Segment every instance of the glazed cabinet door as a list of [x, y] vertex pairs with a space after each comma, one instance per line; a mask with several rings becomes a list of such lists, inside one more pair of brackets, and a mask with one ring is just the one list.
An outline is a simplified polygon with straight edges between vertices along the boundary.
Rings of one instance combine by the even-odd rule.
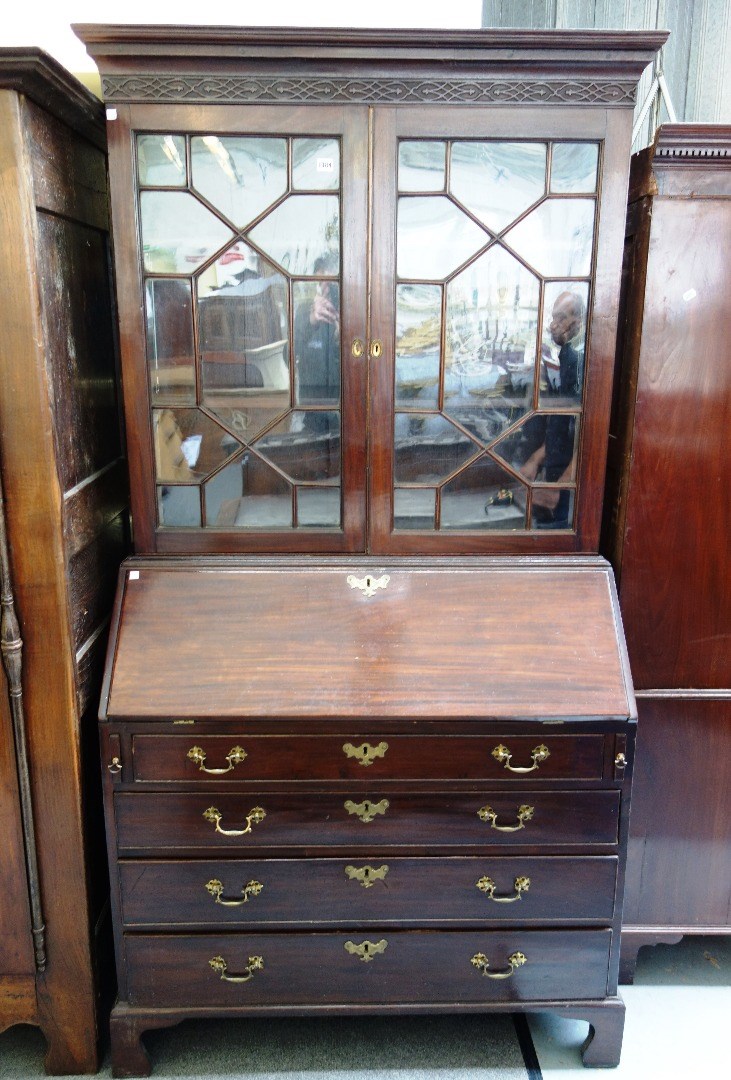
[[150, 551], [363, 550], [365, 543], [365, 378], [368, 120], [366, 108], [202, 106], [123, 106], [109, 127], [113, 148], [112, 186], [120, 314], [137, 549]]
[[620, 233], [628, 167], [613, 145], [627, 118], [608, 110], [592, 115], [572, 109], [386, 108], [376, 109], [373, 139], [373, 226], [371, 342], [371, 550], [381, 552], [592, 551], [598, 538], [601, 478], [604, 470], [621, 244]]

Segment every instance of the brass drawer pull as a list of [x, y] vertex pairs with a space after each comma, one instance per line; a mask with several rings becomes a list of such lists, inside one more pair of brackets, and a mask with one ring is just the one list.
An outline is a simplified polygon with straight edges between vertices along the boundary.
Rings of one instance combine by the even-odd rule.
[[255, 880], [250, 881], [243, 887], [242, 891], [243, 899], [239, 900], [226, 900], [222, 898], [224, 887], [221, 881], [217, 879], [213, 879], [205, 884], [205, 888], [212, 896], [217, 904], [234, 907], [243, 905], [248, 902], [250, 896], [257, 896], [263, 891], [263, 885], [259, 882]]
[[369, 865], [359, 868], [349, 865], [345, 867], [345, 873], [349, 880], [354, 880], [358, 882], [365, 888], [369, 888], [373, 886], [377, 880], [384, 881], [389, 869], [388, 865], [384, 864], [377, 869]]
[[227, 965], [222, 956], [216, 956], [209, 960], [209, 964], [222, 980], [234, 983], [241, 983], [249, 981], [253, 976], [256, 971], [263, 970], [264, 966], [263, 958], [260, 956], [252, 956], [248, 958], [248, 965], [244, 970], [244, 974], [236, 976], [227, 975]]
[[539, 765], [545, 761], [551, 755], [549, 750], [543, 743], [533, 749], [531, 753], [531, 757], [533, 764], [529, 767], [515, 767], [510, 764], [512, 757], [511, 753], [506, 746], [500, 744], [492, 750], [492, 756], [508, 770], [514, 773], [521, 774], [526, 774], [538, 769]]
[[495, 893], [496, 886], [493, 880], [488, 876], [484, 876], [476, 882], [476, 887], [485, 894], [488, 899], [498, 903], [509, 903], [517, 901], [522, 898], [522, 893], [528, 891], [530, 887], [530, 879], [527, 877], [516, 877], [514, 883], [515, 895], [509, 896], [496, 896]]
[[525, 823], [533, 818], [534, 814], [534, 807], [524, 804], [519, 806], [517, 812], [518, 824], [511, 826], [501, 826], [497, 824], [497, 814], [488, 804], [476, 812], [481, 820], [490, 823], [490, 827], [496, 831], [509, 832], [517, 831], [525, 828]]
[[187, 753], [187, 757], [198, 766], [199, 770], [211, 775], [220, 775], [225, 774], [234, 769], [236, 765], [243, 763], [247, 756], [246, 752], [241, 746], [235, 746], [230, 750], [225, 759], [228, 763], [227, 768], [209, 768], [205, 766], [206, 754], [200, 746], [193, 746]]
[[225, 836], [242, 836], [251, 833], [252, 829], [252, 825], [260, 823], [266, 816], [266, 811], [260, 807], [254, 807], [245, 818], [246, 822], [246, 828], [241, 830], [228, 830], [220, 828], [220, 823], [223, 816], [216, 807], [210, 807], [204, 811], [203, 816], [207, 821], [214, 823], [216, 831]]
[[489, 960], [484, 954], [480, 953], [476, 954], [471, 958], [471, 962], [483, 976], [493, 979], [505, 979], [511, 977], [517, 968], [524, 965], [527, 961], [527, 957], [522, 952], [515, 952], [508, 957], [509, 970], [499, 972], [491, 972], [488, 970], [489, 964]]
[[345, 942], [344, 947], [349, 954], [358, 956], [364, 962], [370, 962], [376, 955], [384, 952], [388, 944], [386, 939], [382, 939], [375, 943], [366, 940], [359, 945], [349, 940]]
[[350, 743], [343, 744], [343, 750], [347, 758], [355, 758], [360, 765], [368, 767], [378, 758], [384, 758], [388, 748], [388, 743], [382, 741], [376, 746], [364, 743], [357, 747]]
[[361, 803], [357, 804], [350, 800], [345, 800], [344, 807], [349, 814], [357, 816], [362, 822], [367, 823], [372, 821], [376, 816], [385, 814], [390, 804], [387, 799], [382, 799], [378, 803], [374, 803], [369, 800], [365, 800]]

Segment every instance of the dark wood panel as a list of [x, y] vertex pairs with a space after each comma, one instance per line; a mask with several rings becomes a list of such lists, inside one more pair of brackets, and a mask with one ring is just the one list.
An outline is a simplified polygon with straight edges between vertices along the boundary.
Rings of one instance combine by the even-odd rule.
[[[122, 862], [120, 868], [123, 920], [127, 928], [197, 925], [203, 928], [314, 925], [322, 927], [394, 923], [417, 926], [432, 923], [550, 922], [602, 920], [606, 924], [612, 920], [617, 861], [615, 857], [498, 857], [487, 855], [478, 858], [362, 859], [249, 860]], [[219, 881], [224, 889], [219, 895], [205, 888], [210, 881]], [[494, 883], [494, 891], [477, 885], [487, 877]], [[528, 879], [525, 890], [515, 888], [518, 878]], [[262, 890], [243, 891], [253, 880]]]
[[129, 505], [128, 481], [125, 462], [120, 459], [67, 494], [64, 503], [64, 534], [67, 554], [71, 558], [95, 539], [109, 522], [120, 515]]
[[639, 688], [685, 687], [716, 688], [731, 687], [731, 576], [728, 571], [731, 486], [728, 482], [728, 432], [731, 428], [731, 368], [724, 359], [731, 308], [725, 270], [725, 253], [731, 245], [731, 202], [654, 199], [639, 369], [620, 594], [635, 685]]
[[99, 691], [102, 683], [109, 629], [109, 620], [105, 620], [87, 639], [77, 651], [76, 658], [77, 699], [79, 715], [83, 715], [92, 702], [98, 713]]
[[[497, 848], [541, 846], [559, 850], [579, 845], [611, 846], [617, 843], [620, 793], [616, 791], [570, 792], [540, 791], [492, 791], [408, 794], [381, 789], [352, 794], [304, 794], [272, 792], [182, 794], [122, 792], [114, 796], [120, 854], [157, 850], [167, 853], [226, 851], [241, 855], [250, 850], [259, 854], [265, 848], [381, 850], [444, 850], [489, 845]], [[204, 815], [211, 806], [220, 814], [219, 829], [246, 830], [248, 814], [263, 808], [266, 817], [252, 822], [246, 835], [223, 836]], [[346, 804], [363, 805], [371, 820], [362, 821]], [[495, 812], [494, 825], [477, 815], [485, 807]], [[520, 829], [519, 807], [532, 807], [533, 815], [525, 815]]]
[[[254, 1007], [260, 1004], [321, 1004], [343, 1002], [485, 1002], [531, 999], [600, 998], [606, 994], [608, 953], [612, 933], [608, 930], [576, 931], [499, 930], [484, 932], [395, 932], [391, 934], [335, 934], [203, 936], [199, 937], [128, 935], [125, 940], [130, 976], [130, 1005]], [[215, 956], [223, 956], [230, 976], [243, 974], [253, 955], [262, 957], [262, 965], [245, 984], [224, 982], [208, 962]], [[491, 973], [509, 970], [508, 957], [520, 951], [527, 959], [508, 979], [495, 980], [485, 977], [471, 961], [478, 954], [486, 955]], [[384, 950], [366, 963], [345, 949], [347, 940], [359, 945], [365, 940], [387, 942]]]
[[75, 647], [79, 648], [93, 631], [105, 621], [112, 606], [119, 564], [127, 552], [129, 544], [127, 515], [124, 513], [106, 524], [95, 540], [80, 551], [68, 562], [69, 607], [72, 620]]
[[[603, 775], [605, 737], [603, 735], [557, 736], [542, 733], [526, 736], [492, 734], [475, 737], [445, 736], [379, 736], [368, 737], [367, 729], [348, 737], [282, 735], [282, 736], [247, 736], [244, 730], [226, 736], [133, 735], [134, 778], [138, 781], [223, 783], [280, 780], [333, 780], [373, 783], [386, 779], [487, 779], [529, 786], [541, 780], [600, 780]], [[245, 752], [245, 760], [237, 762], [233, 758], [231, 770], [216, 777], [201, 771], [199, 756], [192, 759], [187, 754], [196, 747], [206, 758], [202, 763], [208, 769], [229, 769], [228, 756], [236, 746]], [[509, 771], [492, 752], [503, 747], [512, 755], [509, 765], [530, 770], [523, 774]], [[544, 759], [541, 749], [549, 752]]]
[[61, 483], [64, 493], [121, 456], [121, 449], [114, 345], [110, 316], [111, 303], [106, 239], [103, 233], [42, 212], [37, 223], [39, 277], [46, 341], [46, 353]]
[[640, 698], [637, 754], [635, 765], [624, 918], [626, 924], [659, 927], [722, 927], [728, 924], [731, 907], [731, 822], [727, 798], [731, 785], [731, 695], [727, 700], [659, 699]]
[[34, 196], [38, 208], [75, 220], [101, 230], [108, 231], [108, 214], [106, 157], [102, 150], [58, 121], [32, 102], [25, 104], [28, 145], [31, 154]]
[[500, 574], [468, 568], [468, 564], [426, 564], [418, 571], [400, 571], [397, 563], [369, 571], [374, 579], [388, 571], [389, 584], [370, 598], [348, 584], [348, 567], [307, 569], [302, 562], [287, 574], [269, 570], [139, 569], [126, 583], [109, 716], [380, 716], [413, 716], [415, 699], [430, 717], [625, 716], [633, 714], [611, 602], [609, 576], [602, 570], [505, 569]]

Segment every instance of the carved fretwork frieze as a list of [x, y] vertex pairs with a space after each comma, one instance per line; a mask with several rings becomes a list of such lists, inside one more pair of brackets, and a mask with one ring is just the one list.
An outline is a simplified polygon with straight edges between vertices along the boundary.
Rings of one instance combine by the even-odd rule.
[[390, 78], [307, 77], [211, 75], [107, 75], [103, 79], [104, 98], [108, 103], [139, 102], [175, 102], [253, 104], [276, 103], [337, 103], [384, 104], [388, 103], [425, 104], [593, 104], [627, 106], [635, 104], [635, 81], [565, 80], [542, 80]]

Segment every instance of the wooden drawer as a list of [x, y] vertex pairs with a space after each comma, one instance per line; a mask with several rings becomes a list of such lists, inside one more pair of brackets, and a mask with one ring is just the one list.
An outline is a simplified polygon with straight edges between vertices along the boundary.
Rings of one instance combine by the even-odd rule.
[[[272, 849], [345, 849], [349, 852], [394, 848], [439, 853], [440, 849], [475, 847], [610, 845], [617, 844], [620, 793], [612, 790], [555, 792], [551, 791], [505, 792], [406, 793], [379, 790], [369, 795], [305, 794], [275, 792], [235, 793], [154, 793], [120, 792], [115, 795], [119, 853], [131, 855], [150, 851], [204, 854], [212, 850], [241, 852]], [[232, 830], [240, 835], [223, 835], [219, 829]]]
[[202, 928], [316, 925], [321, 927], [396, 923], [403, 924], [551, 921], [612, 921], [617, 867], [617, 857], [522, 857], [391, 858], [384, 860], [311, 859], [305, 860], [130, 861], [120, 863], [123, 920], [126, 928], [194, 925]]
[[[606, 993], [611, 930], [559, 931], [507, 929], [488, 931], [416, 931], [284, 934], [174, 935], [126, 935], [125, 945], [128, 967], [128, 1001], [134, 1006], [183, 1007], [211, 1006], [253, 1010], [262, 1006], [314, 1006], [331, 1004], [468, 1002], [489, 1004], [498, 1001], [577, 999], [601, 999]], [[495, 979], [484, 975], [473, 958], [486, 957], [492, 974], [513, 973], [508, 977]], [[247, 981], [225, 981], [209, 961], [220, 957], [226, 965], [225, 975]], [[511, 969], [509, 957], [523, 955], [526, 962]], [[357, 949], [371, 955], [363, 960]]]
[[[134, 779], [139, 782], [253, 782], [327, 780], [378, 782], [387, 779], [512, 781], [526, 785], [538, 780], [602, 780], [604, 764], [604, 735], [551, 735], [537, 727], [535, 735], [430, 736], [309, 736], [185, 735], [135, 734], [132, 740]], [[212, 774], [206, 770], [225, 770]], [[530, 769], [519, 773], [513, 769]]]

